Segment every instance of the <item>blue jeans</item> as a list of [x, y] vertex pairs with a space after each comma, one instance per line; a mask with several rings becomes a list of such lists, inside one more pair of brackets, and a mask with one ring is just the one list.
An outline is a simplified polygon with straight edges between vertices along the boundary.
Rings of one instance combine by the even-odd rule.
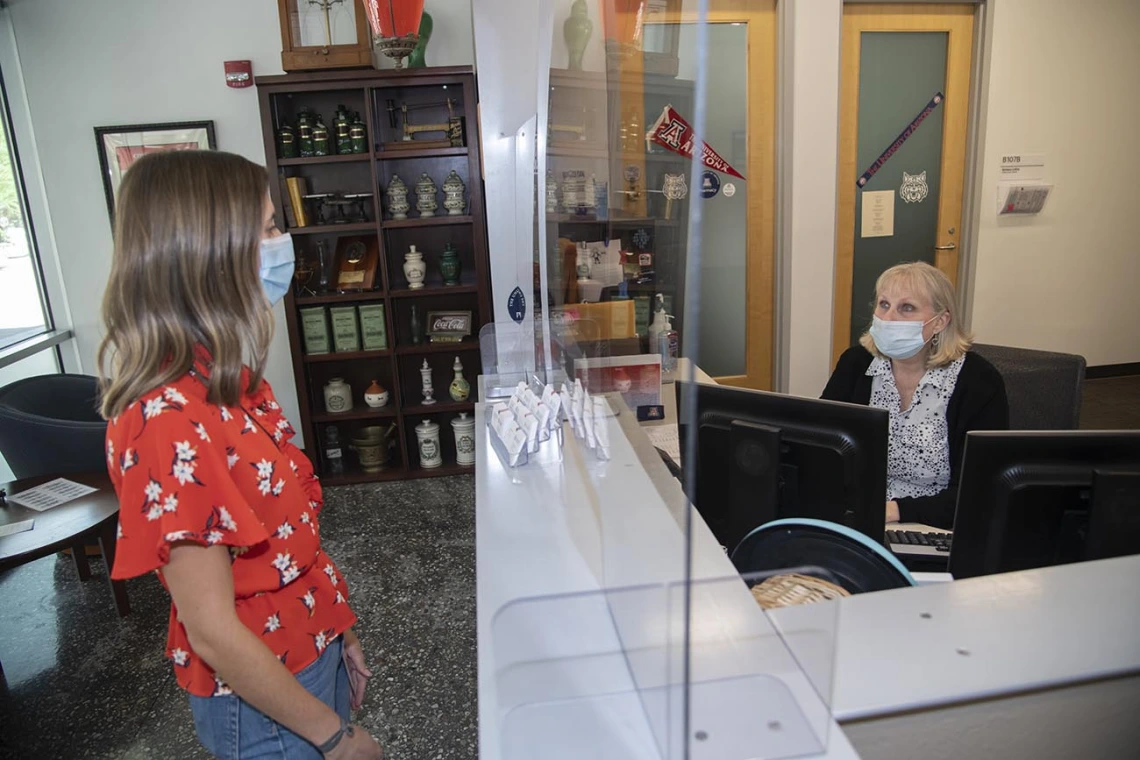
[[[312, 744], [262, 713], [236, 695], [205, 697], [190, 695], [189, 699], [199, 740], [208, 751], [221, 760], [321, 760], [322, 756]], [[350, 689], [347, 671], [342, 658], [344, 637], [338, 637], [325, 650], [317, 660], [295, 675], [307, 691], [335, 710], [346, 722], [350, 717]]]

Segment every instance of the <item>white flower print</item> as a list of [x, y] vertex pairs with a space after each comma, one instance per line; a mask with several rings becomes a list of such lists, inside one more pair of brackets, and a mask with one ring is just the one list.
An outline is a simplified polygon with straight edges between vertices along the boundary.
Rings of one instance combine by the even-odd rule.
[[226, 507], [220, 505], [217, 509], [218, 521], [223, 528], [230, 531], [236, 531], [237, 529], [236, 523], [233, 519]]
[[300, 516], [300, 521], [307, 525], [311, 523], [311, 519], [308, 512], [303, 512]]
[[280, 443], [284, 436], [282, 432], [276, 431], [271, 435], [275, 443]]
[[288, 432], [291, 430], [291, 426], [287, 419], [281, 418], [276, 424], [276, 428], [284, 432]]
[[187, 398], [176, 389], [168, 386], [163, 390], [163, 395], [166, 400], [172, 404], [185, 405], [187, 402]]
[[300, 571], [296, 563], [292, 563], [286, 570], [281, 573], [281, 586], [285, 586], [295, 580], [300, 576]]
[[325, 565], [324, 572], [335, 585], [336, 582], [336, 572], [334, 566], [330, 563]]
[[106, 444], [107, 463], [109, 469], [113, 467], [115, 461], [114, 446], [113, 441], [107, 439]]
[[128, 448], [120, 457], [120, 469], [121, 475], [125, 475], [127, 471], [137, 465], [139, 461], [139, 454], [130, 448]]
[[257, 470], [259, 479], [267, 479], [272, 478], [275, 466], [274, 463], [266, 459], [263, 459], [258, 463], [255, 466]]
[[290, 462], [290, 466], [293, 473], [296, 474], [298, 473], [299, 469], [295, 462], [291, 458]]
[[152, 478], [144, 488], [144, 492], [148, 502], [154, 502], [158, 501], [162, 494], [162, 487], [160, 483]]
[[220, 410], [220, 414], [222, 421], [230, 421], [233, 419], [233, 415], [227, 407], [221, 405]]
[[290, 553], [278, 553], [275, 559], [271, 563], [272, 566], [280, 572], [286, 570], [289, 566], [292, 560]]
[[311, 618], [315, 612], [316, 602], [315, 598], [313, 594], [314, 588], [310, 588], [303, 596], [297, 599], [302, 602], [309, 612], [309, 617]]
[[228, 469], [232, 470], [240, 458], [233, 447], [227, 447], [227, 463]]
[[180, 648], [174, 648], [171, 652], [171, 657], [175, 664], [179, 666], [187, 666], [189, 659], [189, 652]]
[[238, 547], [231, 546], [229, 549], [232, 559], [235, 559], [240, 556], [248, 552], [250, 547], [246, 546], [242, 546]]
[[267, 480], [260, 480], [258, 486], [259, 492], [263, 495], [268, 495], [271, 490], [271, 481]]
[[268, 617], [267, 621], [264, 627], [263, 633], [269, 633], [277, 631], [282, 627], [279, 618], [279, 613], [274, 613]]
[[320, 509], [321, 503], [310, 499], [308, 506], [315, 511]]
[[194, 474], [196, 466], [193, 462], [177, 461], [173, 466], [171, 474], [178, 480], [182, 486], [189, 482], [197, 482]]
[[342, 593], [338, 590], [336, 593], [336, 597], [334, 603], [335, 604], [342, 604], [346, 602], [346, 601]]
[[176, 494], [173, 493], [168, 495], [163, 502], [163, 512], [176, 512], [178, 505], [178, 499]]
[[282, 540], [287, 539], [294, 532], [294, 528], [287, 520], [279, 526], [276, 532], [276, 537]]
[[214, 678], [216, 685], [212, 696], [223, 696], [232, 694], [232, 689], [225, 684], [226, 683], [215, 673]]
[[274, 496], [279, 496], [282, 492], [285, 486], [285, 482], [284, 479], [279, 479], [273, 487], [272, 492]]
[[223, 534], [217, 530], [213, 530], [206, 533], [205, 538], [207, 544], [211, 546], [218, 544], [223, 540]]
[[123, 532], [121, 522], [117, 522], [116, 539], [123, 539]]
[[209, 443], [211, 439], [205, 427], [202, 423], [193, 423], [196, 431], [202, 441]]
[[196, 449], [192, 447], [188, 440], [174, 443], [175, 449], [175, 456], [177, 461], [191, 462], [196, 459]]
[[147, 512], [147, 521], [153, 521], [157, 520], [162, 516], [163, 512], [162, 508], [160, 504], [155, 503], [152, 504]]
[[243, 416], [245, 417], [245, 422], [241, 434], [252, 433], [256, 433], [257, 429], [255, 424], [250, 416], [247, 414]]
[[327, 646], [329, 642], [326, 632], [322, 631], [314, 635], [314, 645], [318, 653], [322, 652]]
[[166, 411], [169, 407], [165, 400], [161, 397], [157, 397], [144, 402], [143, 411], [144, 420], [150, 420]]
[[281, 408], [277, 402], [271, 400], [267, 402], [267, 405], [270, 410], [277, 411]]
[[174, 542], [186, 540], [194, 534], [188, 530], [179, 530], [166, 533], [163, 538], [167, 542]]
[[265, 413], [263, 409], [259, 407], [258, 407], [254, 409], [254, 414], [257, 416], [265, 416]]

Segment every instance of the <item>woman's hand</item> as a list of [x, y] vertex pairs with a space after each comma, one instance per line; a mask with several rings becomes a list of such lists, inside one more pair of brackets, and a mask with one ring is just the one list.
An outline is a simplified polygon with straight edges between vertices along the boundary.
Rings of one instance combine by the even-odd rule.
[[353, 734], [344, 736], [334, 749], [324, 756], [328, 760], [383, 760], [383, 750], [375, 739], [362, 727], [354, 724], [352, 726]]
[[366, 666], [362, 649], [359, 639], [353, 631], [350, 629], [344, 632], [344, 643], [343, 658], [348, 674], [350, 686], [350, 706], [353, 711], [359, 710], [362, 705], [367, 681], [372, 675], [371, 670]]
[[897, 501], [893, 500], [886, 502], [886, 513], [885, 522], [890, 523], [896, 523], [900, 521], [899, 505], [898, 505]]

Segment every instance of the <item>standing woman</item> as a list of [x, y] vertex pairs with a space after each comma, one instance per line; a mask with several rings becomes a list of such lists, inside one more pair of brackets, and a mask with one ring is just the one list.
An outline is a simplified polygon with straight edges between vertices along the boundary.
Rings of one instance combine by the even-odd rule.
[[107, 463], [120, 503], [118, 549], [112, 577], [120, 580], [155, 571], [172, 598], [166, 656], [171, 660], [178, 684], [188, 692], [199, 740], [215, 756], [226, 759], [269, 758], [381, 758], [382, 750], [365, 731], [348, 723], [350, 708], [359, 709], [368, 677], [343, 576], [321, 549], [318, 526], [323, 495], [310, 462], [290, 440], [294, 434], [263, 375], [274, 323], [270, 307], [284, 296], [292, 277], [293, 243], [276, 229], [265, 170], [239, 156], [221, 152], [188, 151], [153, 154], [137, 160], [123, 181], [117, 208], [113, 267], [102, 305], [106, 336], [99, 349], [103, 415], [108, 419]]
[[939, 269], [920, 261], [892, 266], [877, 279], [873, 323], [857, 344], [842, 354], [823, 394], [824, 399], [864, 404], [888, 410], [889, 418], [886, 522], [915, 522], [952, 529], [966, 433], [971, 430], [1000, 430], [1008, 428], [1008, 404], [1001, 374], [986, 360], [970, 350], [971, 338], [958, 322], [953, 285]]

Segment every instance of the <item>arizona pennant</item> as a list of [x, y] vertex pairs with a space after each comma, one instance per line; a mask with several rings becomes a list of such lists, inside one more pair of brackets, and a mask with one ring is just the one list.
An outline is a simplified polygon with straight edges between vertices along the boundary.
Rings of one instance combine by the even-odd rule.
[[[694, 133], [690, 124], [670, 105], [666, 105], [660, 116], [646, 136], [647, 142], [654, 142], [677, 154], [691, 158], [693, 154]], [[709, 168], [744, 180], [745, 178], [706, 143], [702, 142], [702, 163]]]

